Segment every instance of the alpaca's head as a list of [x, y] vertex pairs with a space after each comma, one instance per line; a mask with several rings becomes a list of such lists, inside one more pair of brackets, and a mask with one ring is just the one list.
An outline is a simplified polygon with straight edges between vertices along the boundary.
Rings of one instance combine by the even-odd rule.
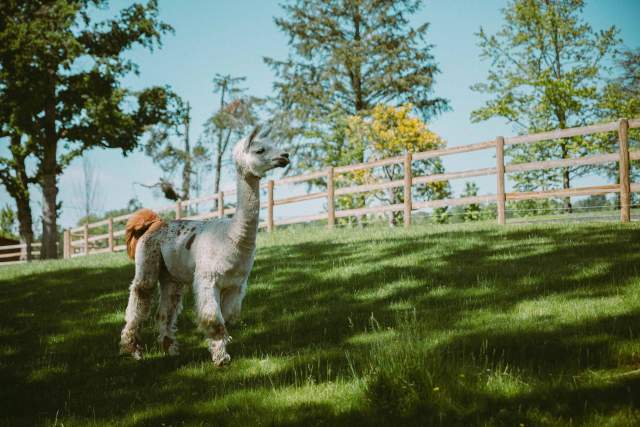
[[268, 138], [269, 130], [260, 133], [260, 126], [256, 126], [249, 136], [239, 141], [234, 148], [233, 155], [234, 160], [237, 170], [243, 174], [250, 174], [259, 178], [265, 177], [266, 172], [277, 167], [286, 167], [289, 163], [289, 154], [279, 149], [273, 141]]

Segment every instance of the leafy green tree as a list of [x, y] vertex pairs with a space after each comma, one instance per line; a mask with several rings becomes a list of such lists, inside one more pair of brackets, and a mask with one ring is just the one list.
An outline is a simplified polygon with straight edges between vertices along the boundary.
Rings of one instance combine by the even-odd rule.
[[[617, 73], [614, 73], [604, 89], [604, 94], [599, 103], [599, 111], [601, 119], [607, 121], [616, 120], [620, 118], [635, 118], [640, 117], [640, 48], [624, 50], [617, 61]], [[604, 146], [608, 147], [608, 151], [616, 151], [618, 146], [618, 133], [606, 133], [598, 136]], [[619, 182], [619, 169], [617, 163], [601, 166], [607, 176], [615, 182]], [[630, 149], [640, 149], [640, 129], [629, 129], [629, 141]], [[640, 169], [637, 161], [632, 161], [631, 166], [631, 180], [636, 183], [640, 178]], [[619, 193], [617, 197], [619, 202]]]
[[564, 211], [564, 204], [555, 199], [545, 199], [539, 200], [531, 199], [529, 200], [507, 201], [506, 205], [507, 217], [513, 216], [514, 217], [526, 217], [537, 216], [552, 215], [556, 213]]
[[613, 200], [609, 200], [606, 195], [591, 195], [583, 199], [579, 200], [575, 203], [575, 207], [581, 209], [582, 212], [605, 211], [615, 209], [615, 203]]
[[604, 120], [608, 120], [622, 118], [635, 118], [640, 116], [640, 48], [624, 50], [619, 56], [617, 62], [617, 68], [618, 72], [613, 74], [604, 91], [604, 95], [600, 100], [598, 106], [600, 115]]
[[[471, 89], [491, 96], [484, 106], [472, 112], [471, 119], [476, 122], [500, 116], [515, 125], [523, 132], [536, 132], [583, 125], [592, 122], [598, 117], [597, 107], [608, 70], [608, 64], [618, 43], [617, 30], [614, 26], [596, 33], [582, 18], [584, 0], [511, 0], [503, 10], [504, 22], [501, 29], [494, 35], [489, 35], [481, 28], [478, 35], [482, 58], [491, 61], [491, 67], [485, 82], [474, 85]], [[604, 148], [598, 146], [597, 139], [583, 137], [528, 145], [517, 145], [508, 149], [507, 154], [516, 162], [583, 156]], [[559, 185], [569, 189], [572, 179], [590, 169], [565, 167], [560, 170], [527, 172], [513, 175], [516, 189], [521, 190]], [[571, 209], [570, 198], [566, 198], [564, 204], [566, 211]]]
[[448, 101], [433, 95], [434, 76], [440, 71], [432, 55], [432, 45], [427, 42], [428, 22], [413, 27], [409, 21], [422, 5], [422, 0], [292, 0], [282, 6], [286, 16], [275, 19], [275, 24], [289, 37], [290, 55], [284, 61], [265, 57], [265, 61], [275, 71], [277, 78], [273, 88], [276, 93], [272, 106], [273, 122], [281, 140], [290, 141], [290, 151], [297, 155], [297, 170], [326, 166], [326, 153], [332, 150], [330, 134], [342, 131], [332, 128], [336, 120], [368, 110], [381, 103], [396, 106], [410, 102], [424, 121], [448, 108]]
[[[481, 209], [479, 204], [472, 203], [464, 206], [464, 211], [463, 218], [465, 222], [473, 221], [477, 221], [481, 219]], [[472, 197], [477, 196], [479, 189], [478, 185], [473, 182], [466, 182], [464, 190], [462, 197]]]
[[10, 205], [5, 205], [0, 211], [0, 230], [3, 234], [8, 235], [13, 235], [15, 230], [16, 216], [13, 210]]
[[120, 148], [126, 153], [136, 147], [146, 127], [159, 121], [167, 94], [164, 88], [150, 88], [135, 94], [123, 87], [121, 81], [127, 74], [137, 71], [136, 65], [123, 54], [136, 45], [151, 49], [160, 45], [161, 36], [172, 28], [159, 20], [157, 0], [150, 0], [145, 4], [135, 3], [123, 9], [113, 18], [97, 21], [90, 12], [107, 6], [107, 0], [12, 0], [0, 2], [0, 98], [9, 102], [7, 109], [12, 120], [6, 122], [3, 116], [3, 125], [26, 137], [21, 139], [22, 153], [33, 151], [37, 164], [36, 178], [43, 191], [43, 229], [42, 258], [53, 258], [57, 256], [57, 217], [60, 206], [57, 197], [59, 176], [71, 160], [93, 147]]
[[[357, 157], [364, 157], [364, 161], [372, 161], [399, 155], [409, 152], [420, 152], [444, 148], [446, 144], [444, 140], [428, 129], [425, 123], [419, 118], [411, 114], [412, 105], [408, 104], [396, 108], [387, 105], [379, 104], [369, 111], [352, 116], [348, 120], [345, 134], [347, 142], [345, 149], [356, 150], [356, 156], [349, 153], [346, 157], [341, 153], [335, 156], [338, 162]], [[342, 183], [348, 185], [401, 180], [404, 175], [404, 167], [400, 163], [371, 169], [339, 175], [338, 186]], [[448, 180], [415, 186], [413, 190], [413, 197], [418, 200], [443, 199], [451, 195]], [[444, 166], [439, 158], [414, 161], [411, 169], [416, 176], [444, 173]], [[404, 190], [400, 187], [374, 192], [372, 196], [387, 204], [396, 204], [404, 202]], [[357, 206], [363, 195], [345, 196], [338, 199], [339, 202], [349, 202], [347, 208]], [[389, 224], [393, 226], [397, 224], [402, 215], [398, 212], [389, 213]]]
[[33, 237], [32, 210], [31, 211], [29, 185], [37, 182], [36, 178], [27, 171], [26, 159], [33, 153], [34, 145], [30, 140], [26, 140], [19, 132], [11, 128], [10, 114], [6, 114], [8, 110], [8, 104], [3, 104], [4, 93], [0, 92], [0, 124], [2, 132], [0, 135], [9, 139], [9, 156], [0, 158], [0, 181], [15, 202], [17, 210], [17, 217], [19, 225], [19, 235], [22, 243], [26, 245], [26, 259], [31, 260]]

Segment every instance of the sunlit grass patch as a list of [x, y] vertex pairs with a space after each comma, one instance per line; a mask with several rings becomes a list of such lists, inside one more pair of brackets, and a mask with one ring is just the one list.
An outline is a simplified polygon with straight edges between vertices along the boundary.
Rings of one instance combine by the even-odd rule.
[[37, 368], [32, 370], [29, 376], [29, 380], [33, 382], [37, 382], [49, 380], [50, 381], [55, 381], [55, 378], [60, 376], [65, 373], [67, 369], [67, 365], [50, 365], [43, 367]]
[[105, 314], [101, 314], [96, 321], [98, 324], [105, 325], [120, 325], [124, 316], [124, 310], [116, 310]]
[[392, 282], [385, 282], [384, 275], [382, 272], [381, 282], [379, 287], [357, 292], [355, 294], [356, 299], [361, 300], [377, 300], [383, 298], [390, 298], [403, 291], [415, 289], [421, 287], [427, 286], [426, 284], [415, 278], [405, 277], [401, 277], [397, 280]]

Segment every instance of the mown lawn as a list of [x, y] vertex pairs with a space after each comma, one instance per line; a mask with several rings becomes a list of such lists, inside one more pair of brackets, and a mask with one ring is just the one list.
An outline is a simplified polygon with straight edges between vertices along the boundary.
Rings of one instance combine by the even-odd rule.
[[569, 425], [640, 425], [640, 224], [582, 224], [522, 226], [418, 226], [410, 230], [377, 228], [328, 231], [294, 229], [260, 236], [258, 254], [244, 308], [242, 324], [232, 329], [231, 366], [220, 369], [211, 364], [200, 333], [195, 328], [190, 294], [178, 327], [183, 351], [177, 358], [164, 357], [158, 349], [151, 323], [145, 330], [146, 358], [139, 362], [118, 355], [118, 342], [133, 266], [123, 254], [91, 256], [87, 258], [0, 268], [0, 425], [151, 425], [329, 425], [503, 425], [508, 426]]

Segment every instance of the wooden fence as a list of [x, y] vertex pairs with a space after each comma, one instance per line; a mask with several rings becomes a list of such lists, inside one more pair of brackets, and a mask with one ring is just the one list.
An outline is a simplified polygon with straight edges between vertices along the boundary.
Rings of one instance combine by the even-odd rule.
[[[6, 265], [13, 264], [22, 263], [26, 262], [26, 244], [22, 243], [20, 244], [8, 245], [0, 246], [0, 265]], [[37, 257], [40, 253], [38, 249], [41, 247], [41, 243], [37, 243], [33, 242], [31, 246], [32, 246], [32, 250], [31, 254], [34, 259], [37, 259]]]
[[[630, 221], [630, 192], [640, 192], [640, 183], [630, 183], [630, 160], [640, 160], [640, 150], [629, 151], [628, 129], [640, 127], [640, 118], [601, 124], [505, 138], [501, 136], [489, 141], [424, 152], [412, 153], [370, 162], [345, 166], [329, 167], [321, 171], [264, 182], [260, 187], [266, 191], [266, 201], [260, 206], [266, 209], [266, 220], [259, 225], [270, 231], [280, 225], [326, 220], [329, 228], [334, 227], [337, 218], [387, 212], [403, 212], [405, 226], [410, 227], [412, 210], [418, 209], [495, 202], [497, 206], [497, 224], [506, 224], [505, 207], [506, 201], [620, 193], [620, 218], [622, 222]], [[618, 162], [620, 182], [616, 184], [531, 192], [505, 192], [505, 175], [510, 173], [555, 168], [602, 164]], [[614, 131], [618, 133], [619, 148], [617, 153], [592, 155], [576, 158], [513, 164], [504, 164], [504, 146], [531, 143]], [[64, 231], [64, 258], [92, 253], [124, 251], [124, 226], [131, 213]], [[495, 174], [497, 182], [496, 194], [426, 201], [412, 201], [411, 189], [415, 185]], [[492, 167], [424, 176], [413, 176], [412, 163], [420, 160], [490, 149], [495, 150], [496, 166]], [[234, 213], [235, 208], [224, 208], [225, 197], [234, 195], [235, 191], [231, 190], [200, 198], [181, 201], [158, 211], [177, 219], [202, 219], [227, 216]], [[336, 210], [335, 197], [399, 187], [403, 188], [405, 197], [403, 203], [342, 210]], [[402, 164], [404, 172], [403, 179], [336, 188], [336, 175], [395, 164]], [[326, 213], [274, 220], [274, 206], [296, 203], [316, 199], [326, 199]], [[275, 187], [319, 180], [326, 180], [326, 190], [276, 199], [274, 195]], [[194, 215], [187, 215], [190, 206], [217, 200], [217, 211]]]

